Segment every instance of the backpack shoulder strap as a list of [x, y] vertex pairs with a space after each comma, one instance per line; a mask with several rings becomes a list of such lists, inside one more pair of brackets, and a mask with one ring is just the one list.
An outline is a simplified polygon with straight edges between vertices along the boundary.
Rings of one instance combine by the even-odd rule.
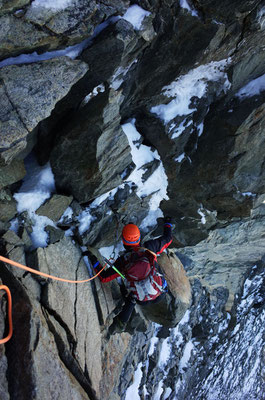
[[146, 251], [153, 255], [155, 260], [157, 260], [157, 254], [147, 248], [143, 247], [139, 247], [139, 250]]

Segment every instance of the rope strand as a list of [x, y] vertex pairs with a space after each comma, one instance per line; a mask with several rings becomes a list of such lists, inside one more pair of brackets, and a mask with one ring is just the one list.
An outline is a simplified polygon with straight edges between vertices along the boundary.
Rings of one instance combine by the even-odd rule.
[[58, 277], [41, 272], [31, 268], [19, 263], [12, 260], [6, 258], [2, 256], [0, 256], [0, 261], [2, 261], [16, 267], [35, 274], [58, 281], [66, 282], [71, 283], [84, 283], [92, 280], [96, 278], [105, 268], [107, 264], [107, 262], [103, 267], [97, 274], [92, 277], [88, 279], [82, 280], [71, 280]]

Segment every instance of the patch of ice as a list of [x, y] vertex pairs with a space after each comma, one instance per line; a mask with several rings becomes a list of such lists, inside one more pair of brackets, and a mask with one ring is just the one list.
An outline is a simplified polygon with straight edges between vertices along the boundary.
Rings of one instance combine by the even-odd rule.
[[145, 17], [150, 15], [151, 14], [150, 12], [145, 10], [139, 6], [135, 4], [128, 8], [128, 9], [122, 18], [131, 23], [133, 26], [135, 30], [140, 30], [142, 23]]
[[252, 97], [253, 96], [258, 95], [262, 92], [265, 91], [265, 74], [251, 81], [243, 87], [236, 93], [235, 97], [237, 97], [242, 100], [248, 97]]
[[219, 89], [225, 92], [229, 89], [231, 85], [225, 72], [225, 70], [231, 60], [229, 59], [216, 62], [212, 62], [208, 64], [200, 66], [190, 71], [188, 74], [180, 76], [178, 79], [162, 89], [162, 93], [166, 96], [174, 99], [167, 104], [163, 104], [152, 107], [150, 111], [155, 114], [166, 123], [167, 123], [177, 116], [188, 115], [194, 112], [197, 108], [190, 108], [192, 97], [202, 98], [206, 93], [209, 81], [217, 81], [224, 80], [223, 86]]
[[28, 54], [22, 54], [18, 56], [8, 58], [0, 62], [0, 68], [12, 65], [27, 64], [39, 62], [48, 60], [64, 56], [74, 59], [81, 54], [81, 53], [88, 45], [91, 39], [86, 39], [79, 44], [71, 46], [61, 50], [57, 50], [40, 54], [35, 52]]

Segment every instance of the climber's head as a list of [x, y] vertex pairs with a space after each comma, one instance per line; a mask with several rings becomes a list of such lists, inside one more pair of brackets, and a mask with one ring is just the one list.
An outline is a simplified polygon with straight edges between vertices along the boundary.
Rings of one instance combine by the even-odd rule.
[[140, 231], [138, 227], [134, 224], [130, 223], [126, 225], [125, 225], [122, 231], [122, 239], [124, 246], [138, 246], [140, 243]]

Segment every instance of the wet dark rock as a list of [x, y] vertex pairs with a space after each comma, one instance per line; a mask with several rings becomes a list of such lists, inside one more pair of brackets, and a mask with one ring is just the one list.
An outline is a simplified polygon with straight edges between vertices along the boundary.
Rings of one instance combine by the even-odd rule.
[[[236, 133], [236, 137], [234, 149], [230, 156], [231, 161], [236, 157], [237, 164], [234, 176], [234, 184], [236, 185], [240, 192], [251, 192], [255, 194], [264, 193], [265, 189], [264, 184], [264, 173], [265, 175], [264, 166], [265, 165], [264, 158], [264, 153], [262, 149], [264, 149], [264, 134], [263, 136], [265, 120], [265, 107], [264, 105], [259, 108], [254, 110], [241, 126]], [[254, 160], [250, 153], [252, 148], [256, 148]], [[250, 151], [246, 152], [247, 147]]]
[[[0, 4], [0, 14], [1, 22], [0, 37], [2, 31], [2, 36], [0, 54], [1, 59], [23, 53], [31, 53], [35, 51], [39, 53], [64, 48], [79, 43], [83, 40], [92, 36], [96, 27], [112, 16], [123, 14], [128, 6], [128, 1], [124, 1], [106, 2], [102, 3], [94, 0], [87, 4], [86, 0], [77, 0], [70, 2], [68, 6], [60, 9], [33, 5], [27, 0], [14, 0]], [[20, 18], [17, 18], [18, 14], [16, 11], [13, 16], [12, 11], [19, 10], [19, 7], [30, 5], [23, 9], [23, 13]]]
[[10, 185], [23, 179], [26, 174], [25, 166], [23, 161], [19, 161], [15, 160], [8, 165], [6, 165], [0, 166], [0, 187], [1, 189]]
[[4, 14], [11, 11], [11, 12], [30, 3], [30, 0], [13, 0], [9, 1], [5, 0], [1, 0], [0, 3], [0, 15]]
[[[2, 121], [4, 129], [1, 141], [1, 145], [0, 149], [2, 158], [8, 157], [9, 162], [20, 154], [22, 155], [27, 146], [27, 140], [29, 140], [29, 148], [24, 156], [28, 154], [36, 142], [37, 131], [33, 131], [41, 120], [49, 116], [55, 105], [60, 99], [66, 95], [75, 82], [81, 78], [88, 69], [87, 65], [81, 62], [62, 57], [40, 63], [35, 63], [26, 65], [5, 67], [0, 70], [0, 77], [4, 84], [5, 94], [9, 102], [8, 113], [11, 113], [11, 119], [2, 117]], [[21, 132], [14, 129], [12, 122], [13, 118], [13, 114], [19, 115], [19, 123], [23, 128]], [[8, 155], [11, 149], [12, 156]], [[6, 102], [5, 96], [2, 101]], [[15, 123], [18, 123], [16, 118]]]
[[54, 228], [56, 227], [50, 226], [49, 225], [45, 227], [45, 231], [48, 232], [49, 238], [49, 244], [53, 244], [63, 239], [64, 235], [64, 231], [60, 229]]
[[12, 196], [10, 192], [4, 190], [0, 190], [0, 220], [3, 222], [7, 222], [14, 218], [17, 212], [16, 205], [16, 203]]

